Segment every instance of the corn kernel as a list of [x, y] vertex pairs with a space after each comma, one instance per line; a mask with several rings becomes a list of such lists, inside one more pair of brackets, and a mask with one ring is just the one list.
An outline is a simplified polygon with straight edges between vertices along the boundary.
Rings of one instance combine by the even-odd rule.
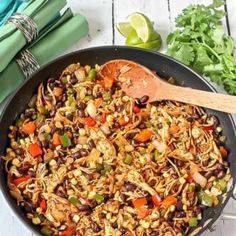
[[80, 130], [79, 128], [79, 133], [81, 136], [85, 136], [86, 134], [86, 133], [85, 129], [81, 128]]
[[80, 219], [80, 216], [78, 215], [74, 215], [73, 217], [73, 221], [76, 223], [78, 223]]

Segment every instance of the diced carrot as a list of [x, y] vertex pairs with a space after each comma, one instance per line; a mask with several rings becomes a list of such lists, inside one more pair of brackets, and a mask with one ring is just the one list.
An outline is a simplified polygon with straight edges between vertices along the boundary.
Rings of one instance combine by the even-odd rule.
[[145, 207], [139, 207], [141, 208], [136, 209], [138, 214], [140, 218], [144, 219], [145, 218], [150, 214], [150, 210]]
[[92, 127], [96, 125], [96, 121], [91, 117], [88, 117], [84, 118], [84, 121], [85, 125], [90, 126], [88, 127]]
[[22, 128], [22, 132], [24, 132], [26, 134], [30, 134], [34, 133], [35, 129], [36, 131], [36, 126], [34, 122], [31, 122], [24, 124]]
[[220, 146], [219, 150], [221, 154], [222, 157], [225, 158], [228, 156], [228, 151], [224, 148], [226, 147]]
[[159, 195], [155, 194], [157, 195], [153, 195], [152, 198], [152, 200], [155, 205], [155, 206], [159, 206], [161, 202], [161, 197], [160, 199]]
[[191, 174], [190, 173], [186, 179], [189, 183], [192, 183], [193, 182], [193, 178]]
[[125, 236], [134, 236], [133, 233], [129, 232], [127, 232], [126, 231]]
[[133, 110], [135, 113], [139, 113], [141, 109], [140, 108], [139, 106], [135, 105], [134, 104]]
[[147, 141], [152, 137], [153, 133], [152, 131], [145, 129], [146, 130], [142, 130], [139, 134], [136, 135], [135, 139], [140, 142], [145, 142]]
[[42, 199], [40, 203], [40, 208], [41, 208], [43, 212], [45, 212], [47, 208], [47, 204], [45, 199]]
[[72, 229], [68, 229], [64, 231], [59, 233], [60, 236], [71, 236], [75, 233], [75, 229], [73, 227]]
[[125, 118], [121, 117], [118, 119], [118, 124], [119, 122], [120, 126], [124, 126], [128, 124], [129, 122], [130, 121], [126, 121]]
[[212, 125], [210, 126], [204, 126], [203, 129], [205, 132], [210, 133], [212, 131], [214, 131], [214, 126]]
[[102, 114], [100, 119], [101, 123], [105, 123], [106, 121], [107, 114], [105, 112], [103, 113]]
[[132, 200], [133, 205], [135, 208], [139, 208], [147, 204], [147, 200], [146, 197], [142, 197], [144, 198], [140, 198]]
[[99, 108], [103, 103], [103, 99], [101, 98], [97, 98], [96, 100], [95, 98], [94, 104], [96, 108]]
[[173, 134], [171, 135], [178, 133], [180, 129], [178, 125], [174, 124], [170, 126], [169, 130], [170, 134]]
[[163, 200], [161, 204], [164, 208], [168, 208], [172, 205], [176, 204], [178, 200], [176, 199], [178, 198], [174, 198], [176, 197], [169, 195], [171, 196], [168, 196]]
[[37, 143], [33, 143], [35, 144], [30, 144], [28, 149], [30, 154], [32, 155], [30, 156], [36, 157], [40, 155], [42, 155], [43, 151], [42, 153], [42, 150]]
[[22, 183], [30, 179], [32, 177], [30, 175], [26, 175], [28, 176], [20, 177], [12, 181], [12, 183], [16, 186], [17, 186]]
[[57, 146], [61, 145], [60, 135], [58, 133], [54, 133], [52, 139], [52, 144], [55, 146]]
[[113, 86], [114, 82], [114, 78], [106, 76], [104, 79], [104, 84], [105, 88], [109, 89], [110, 88]]

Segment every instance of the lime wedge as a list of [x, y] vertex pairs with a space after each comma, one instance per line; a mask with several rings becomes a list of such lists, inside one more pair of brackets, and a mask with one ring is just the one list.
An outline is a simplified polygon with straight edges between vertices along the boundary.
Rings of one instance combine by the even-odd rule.
[[129, 21], [131, 25], [136, 31], [138, 36], [144, 43], [151, 40], [152, 39], [152, 35], [155, 30], [154, 30], [152, 22], [148, 19], [148, 17], [141, 13], [132, 13], [128, 18]]
[[138, 36], [135, 30], [131, 31], [127, 38], [125, 42], [125, 45], [130, 46], [135, 46], [137, 44], [142, 44], [143, 42]]
[[149, 49], [154, 51], [158, 51], [161, 47], [162, 43], [162, 40], [161, 39], [157, 39], [146, 43], [138, 44], [135, 45], [135, 47], [143, 48], [145, 49]]
[[116, 26], [117, 30], [125, 37], [129, 37], [128, 36], [131, 32], [132, 31], [134, 30], [132, 26], [131, 27], [130, 23], [126, 22], [119, 22], [121, 23], [117, 23]]

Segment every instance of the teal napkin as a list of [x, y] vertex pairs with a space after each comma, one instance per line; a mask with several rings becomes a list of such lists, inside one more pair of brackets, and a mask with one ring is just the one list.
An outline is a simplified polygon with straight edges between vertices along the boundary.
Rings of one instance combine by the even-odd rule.
[[33, 0], [1, 0], [0, 7], [0, 26], [5, 24], [11, 15], [16, 12], [20, 12], [25, 9], [25, 7]]

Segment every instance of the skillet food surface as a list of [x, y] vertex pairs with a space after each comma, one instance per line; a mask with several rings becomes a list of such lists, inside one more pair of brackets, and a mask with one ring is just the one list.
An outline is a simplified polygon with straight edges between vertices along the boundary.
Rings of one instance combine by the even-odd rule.
[[9, 129], [9, 144], [3, 157], [7, 174], [7, 180], [9, 191], [23, 210], [26, 217], [46, 235], [180, 235], [187, 234], [199, 224], [205, 210], [220, 205], [221, 197], [227, 194], [227, 185], [231, 177], [228, 159], [228, 152], [225, 146], [226, 137], [222, 133], [222, 128], [217, 117], [196, 106], [169, 101], [147, 104], [148, 96], [133, 100], [122, 92], [119, 82], [110, 77], [98, 78], [99, 66], [82, 65], [78, 63], [70, 65], [57, 77], [51, 77], [39, 85], [36, 94], [32, 96], [28, 105]]

